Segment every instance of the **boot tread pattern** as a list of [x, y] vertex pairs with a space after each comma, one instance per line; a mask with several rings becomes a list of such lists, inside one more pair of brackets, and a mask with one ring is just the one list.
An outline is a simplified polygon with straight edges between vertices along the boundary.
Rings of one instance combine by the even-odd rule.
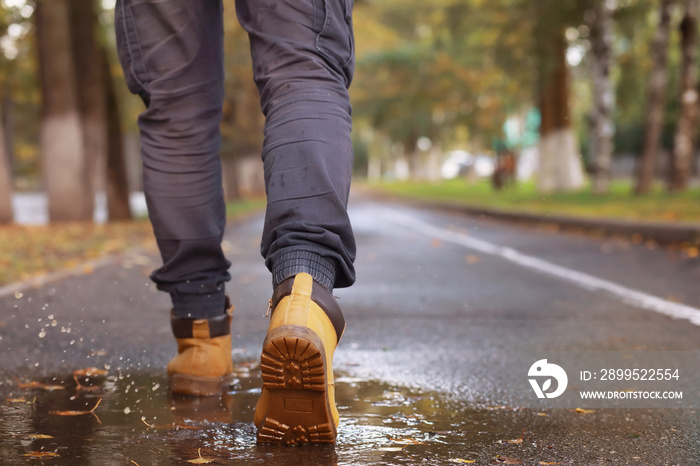
[[264, 386], [268, 389], [275, 389], [286, 388], [325, 391], [324, 362], [320, 351], [309, 342], [297, 337], [281, 337], [271, 340], [265, 345], [261, 358], [261, 367]]

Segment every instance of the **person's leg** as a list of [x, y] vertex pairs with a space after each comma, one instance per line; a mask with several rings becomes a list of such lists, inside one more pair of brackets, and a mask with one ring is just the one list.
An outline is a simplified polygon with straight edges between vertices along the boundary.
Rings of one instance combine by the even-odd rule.
[[276, 1], [273, 8], [268, 3], [251, 0], [236, 0], [238, 18], [249, 34], [255, 79], [261, 95], [261, 106], [266, 118], [263, 157], [268, 201], [261, 250], [276, 285], [300, 272], [307, 272], [326, 288], [350, 286], [354, 281], [355, 241], [346, 210], [352, 170], [351, 110], [347, 88], [352, 78], [354, 59], [351, 16], [353, 0]]
[[219, 153], [220, 141], [219, 127], [223, 97], [223, 32], [221, 4], [219, 0], [192, 1], [184, 0], [151, 1], [137, 0], [120, 0], [116, 7], [116, 30], [121, 61], [130, 90], [140, 95], [148, 107], [139, 117], [144, 172], [143, 179], [149, 214], [164, 264], [151, 275], [158, 288], [172, 295], [174, 314], [181, 317], [207, 317], [222, 314], [224, 307], [224, 282], [230, 278], [227, 271], [229, 265], [224, 257], [220, 245], [225, 223], [225, 207], [223, 199]]
[[[158, 288], [169, 293], [173, 303], [173, 330], [179, 344], [179, 355], [168, 367], [169, 374], [191, 373], [192, 377], [214, 377], [214, 381], [232, 371], [230, 349], [230, 316], [226, 312], [224, 284], [230, 277], [227, 270], [230, 264], [225, 258], [220, 245], [225, 225], [225, 205], [223, 199], [219, 153], [220, 141], [219, 123], [221, 118], [223, 95], [223, 17], [221, 0], [119, 0], [116, 6], [115, 25], [120, 58], [130, 90], [142, 97], [147, 109], [139, 116], [144, 174], [144, 188], [151, 221], [164, 264], [151, 275]], [[202, 344], [211, 348], [202, 351]]]
[[347, 89], [353, 74], [352, 0], [280, 0], [270, 4], [253, 0], [236, 0], [239, 21], [249, 33], [255, 78], [261, 97], [261, 106], [266, 118], [263, 157], [268, 200], [261, 251], [273, 276], [272, 316], [261, 359], [264, 387], [255, 414], [259, 442], [295, 444], [311, 442], [335, 442], [339, 414], [335, 406], [332, 366], [333, 353], [344, 329], [343, 316], [331, 293], [333, 287], [350, 286], [354, 281], [355, 242], [346, 209], [352, 168], [351, 111]]

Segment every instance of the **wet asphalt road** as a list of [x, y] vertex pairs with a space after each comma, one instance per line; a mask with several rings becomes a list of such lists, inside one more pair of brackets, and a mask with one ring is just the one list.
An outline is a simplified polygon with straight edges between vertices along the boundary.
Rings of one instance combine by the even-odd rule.
[[[94, 271], [0, 298], [0, 400], [0, 464], [184, 464], [200, 455], [219, 464], [263, 464], [270, 462], [316, 464], [446, 464], [473, 461], [478, 464], [700, 464], [700, 426], [697, 391], [686, 390], [687, 381], [700, 374], [700, 325], [690, 322], [700, 305], [700, 261], [675, 252], [617, 239], [589, 238], [376, 202], [357, 196], [350, 205], [358, 245], [357, 282], [351, 289], [336, 290], [348, 327], [336, 355], [341, 424], [337, 448], [275, 449], [254, 446], [252, 411], [259, 387], [259, 373], [255, 366], [267, 323], [264, 315], [270, 291], [269, 275], [257, 251], [263, 219], [258, 215], [230, 226], [224, 245], [233, 263], [228, 290], [234, 303], [234, 357], [241, 370], [237, 384], [224, 399], [212, 402], [170, 399], [163, 370], [174, 349], [168, 322], [168, 299], [150, 285], [146, 274], [156, 263], [153, 252], [132, 253]], [[539, 358], [587, 357], [594, 350], [616, 368], [621, 354], [643, 368], [661, 353], [680, 356], [686, 399], [657, 408], [622, 403], [612, 408], [575, 398], [582, 385], [576, 373], [569, 373], [569, 390], [558, 400], [537, 400], [527, 380], [528, 367]], [[108, 369], [107, 375], [85, 381], [96, 389], [77, 389], [70, 373], [90, 366]], [[89, 410], [103, 398], [93, 415], [63, 416], [50, 411]], [[661, 298], [660, 313], [642, 297]], [[686, 310], [687, 319], [666, 316]], [[22, 387], [33, 381], [44, 385]]]

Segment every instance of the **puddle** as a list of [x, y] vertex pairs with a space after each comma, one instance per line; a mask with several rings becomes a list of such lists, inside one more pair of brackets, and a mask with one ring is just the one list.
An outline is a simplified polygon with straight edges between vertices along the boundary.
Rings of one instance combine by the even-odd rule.
[[505, 458], [517, 447], [519, 456], [532, 449], [530, 458], [560, 464], [562, 453], [529, 440], [521, 444], [510, 444], [503, 439], [518, 439], [524, 416], [531, 419], [538, 416], [501, 409], [478, 409], [448, 401], [435, 394], [337, 375], [337, 399], [341, 420], [336, 446], [316, 445], [297, 447], [256, 446], [252, 418], [261, 383], [260, 372], [256, 367], [243, 367], [238, 373], [233, 389], [223, 397], [206, 398], [174, 397], [168, 394], [167, 381], [163, 375], [143, 372], [82, 376], [80, 388], [72, 376], [34, 381], [6, 381], [0, 386], [3, 402], [0, 406], [0, 463], [7, 465], [32, 464], [71, 465], [188, 465], [201, 458], [199, 464], [309, 464], [317, 465], [380, 464], [384, 465], [469, 463], [490, 464], [498, 460], [494, 453], [494, 445]]

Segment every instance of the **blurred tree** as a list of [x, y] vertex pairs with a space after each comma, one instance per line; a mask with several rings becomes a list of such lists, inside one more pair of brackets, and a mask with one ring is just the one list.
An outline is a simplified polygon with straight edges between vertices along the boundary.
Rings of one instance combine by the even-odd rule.
[[12, 178], [10, 164], [6, 152], [4, 141], [4, 129], [0, 124], [0, 224], [5, 223], [9, 223], [13, 221], [12, 198]]
[[[228, 200], [247, 195], [263, 195], [261, 152], [262, 148], [264, 120], [260, 107], [258, 90], [253, 80], [252, 63], [247, 35], [238, 23], [235, 13], [235, 6], [233, 0], [225, 0], [225, 88], [226, 94], [221, 127], [222, 137], [222, 147], [221, 151], [224, 173], [224, 190]], [[255, 168], [249, 171], [242, 170], [242, 165]]]
[[94, 4], [96, 0], [72, 0], [68, 2], [70, 13], [70, 29], [73, 64], [75, 68], [76, 87], [82, 128], [84, 156], [84, 178], [78, 182], [84, 183], [83, 217], [91, 220], [94, 210], [98, 166], [103, 166], [106, 159], [106, 145], [107, 133], [105, 111], [106, 104], [101, 51], [96, 40], [97, 17]]
[[534, 49], [540, 63], [539, 70], [538, 98], [541, 117], [539, 153], [539, 163], [537, 175], [537, 185], [539, 190], [544, 192], [557, 191], [567, 191], [579, 189], [584, 185], [584, 176], [578, 146], [571, 119], [570, 100], [571, 78], [567, 58], [568, 43], [565, 34], [568, 25], [581, 23], [582, 9], [585, 5], [573, 1], [543, 0], [533, 6], [536, 24]]
[[698, 65], [697, 56], [698, 0], [684, 0], [684, 15], [679, 27], [681, 38], [680, 44], [682, 55], [680, 86], [680, 116], [675, 134], [669, 182], [669, 191], [682, 191], [687, 188], [694, 152], [694, 142], [695, 138], [698, 112], [698, 92], [697, 85]]
[[129, 200], [129, 188], [127, 176], [123, 139], [122, 124], [120, 117], [120, 111], [114, 82], [110, 70], [110, 66], [107, 49], [103, 48], [100, 58], [103, 68], [101, 76], [104, 82], [103, 86], [105, 93], [104, 97], [106, 117], [106, 146], [106, 170], [105, 187], [107, 202], [107, 214], [109, 220], [127, 220], [133, 217]]
[[69, 0], [42, 0], [37, 2], [35, 15], [42, 94], [42, 116], [40, 145], [42, 154], [44, 179], [49, 202], [49, 221], [89, 220], [93, 217], [86, 207], [90, 193], [84, 181], [87, 177], [87, 170], [82, 127], [76, 85], [75, 69], [71, 42]]
[[590, 31], [591, 53], [591, 69], [593, 88], [593, 143], [593, 191], [599, 194], [609, 192], [610, 170], [613, 149], [613, 139], [615, 127], [613, 121], [614, 97], [614, 88], [611, 74], [613, 63], [613, 54], [612, 50], [614, 26], [613, 19], [613, 9], [610, 0], [595, 0], [593, 8], [586, 13]]
[[658, 25], [652, 47], [652, 62], [647, 93], [647, 104], [644, 145], [637, 174], [635, 189], [635, 194], [646, 194], [651, 190], [654, 179], [659, 147], [663, 128], [663, 122], [664, 108], [668, 78], [667, 68], [671, 15], [675, 0], [660, 0]]

